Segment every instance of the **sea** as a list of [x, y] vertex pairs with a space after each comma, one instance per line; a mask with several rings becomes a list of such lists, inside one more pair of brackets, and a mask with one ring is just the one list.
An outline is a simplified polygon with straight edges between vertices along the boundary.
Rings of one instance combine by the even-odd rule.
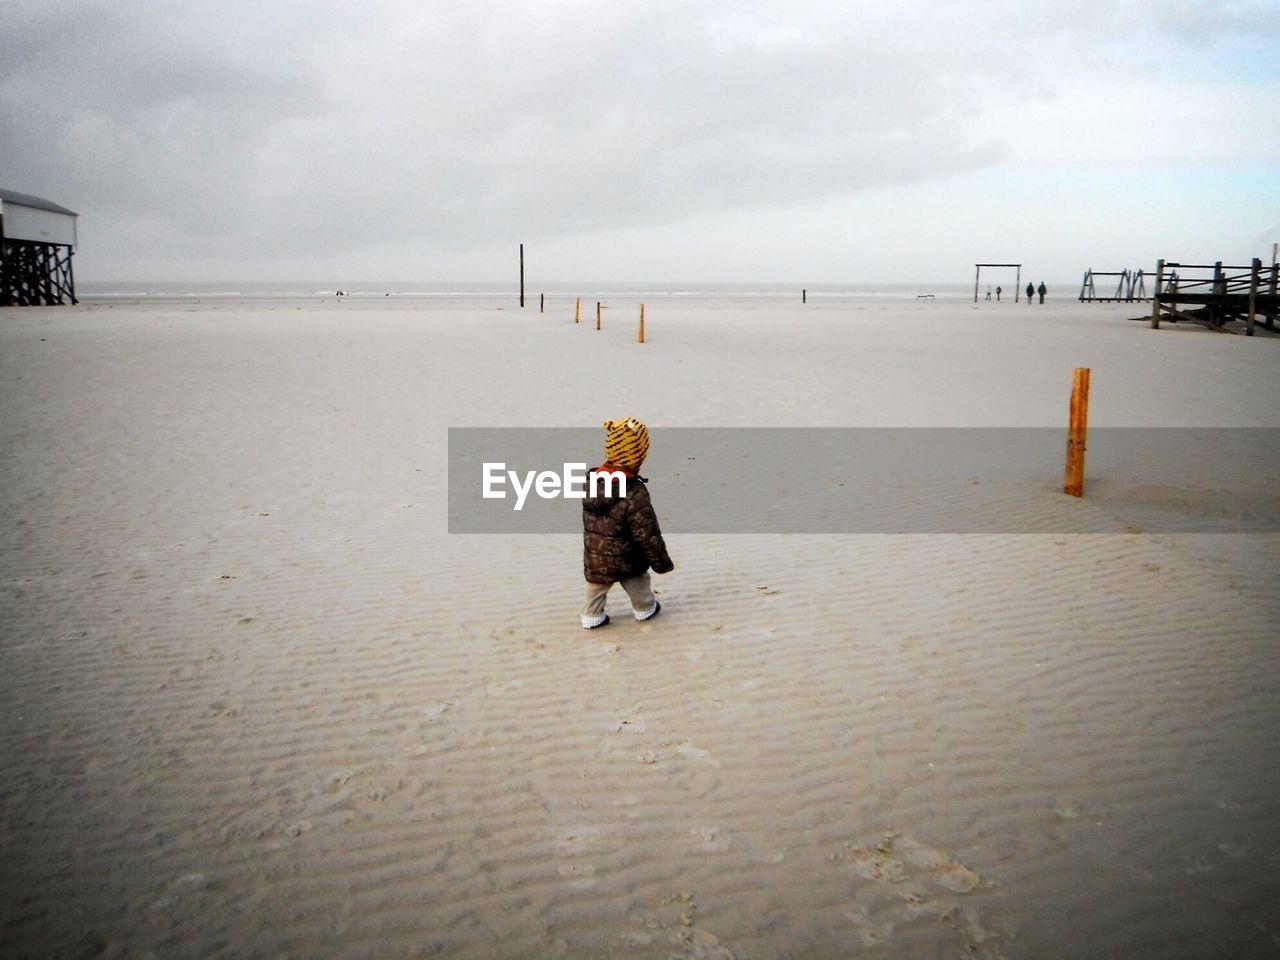
[[[489, 300], [510, 298], [519, 301], [519, 287], [509, 282], [479, 282], [469, 283], [360, 281], [340, 282], [305, 281], [225, 281], [203, 282], [162, 281], [77, 282], [78, 297], [98, 299], [191, 299], [303, 299], [333, 297], [339, 290], [346, 296], [361, 299], [387, 298], [433, 300]], [[875, 300], [909, 301], [919, 299], [972, 300], [972, 284], [834, 283], [806, 285], [799, 283], [683, 283], [560, 281], [525, 285], [526, 300], [536, 304], [540, 295], [561, 300], [580, 296], [585, 301], [616, 299], [758, 300], [769, 301], [809, 300], [814, 301]]]

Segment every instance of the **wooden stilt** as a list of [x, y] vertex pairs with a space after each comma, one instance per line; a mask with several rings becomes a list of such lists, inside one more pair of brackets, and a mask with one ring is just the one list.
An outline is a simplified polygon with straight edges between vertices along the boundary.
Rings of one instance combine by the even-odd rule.
[[643, 302], [639, 308], [639, 319], [638, 342], [642, 344], [645, 343], [645, 308]]
[[1066, 465], [1064, 484], [1064, 494], [1079, 497], [1083, 495], [1090, 373], [1090, 368], [1076, 368], [1073, 373], [1073, 385], [1070, 406], [1070, 415]]
[[544, 313], [545, 303], [545, 294], [540, 293], [540, 314]]
[[1264, 324], [1265, 328], [1270, 331], [1275, 330], [1275, 315], [1280, 308], [1276, 303], [1277, 291], [1280, 286], [1280, 263], [1273, 262], [1270, 269], [1270, 278], [1269, 287], [1271, 306], [1266, 314]]
[[1160, 326], [1160, 313], [1161, 309], [1160, 298], [1162, 289], [1164, 274], [1165, 261], [1162, 257], [1158, 262], [1154, 291], [1153, 302], [1153, 309], [1151, 327], [1158, 330]]
[[524, 265], [524, 246], [522, 242], [519, 246], [520, 290], [520, 306], [522, 309], [525, 305], [525, 288]]
[[1246, 331], [1246, 336], [1254, 336], [1256, 317], [1256, 302], [1261, 276], [1261, 262], [1260, 258], [1254, 258], [1252, 262], [1247, 312]]
[[601, 330], [601, 303], [597, 300], [596, 307], [596, 327], [595, 327], [597, 331]]
[[579, 314], [580, 316], [580, 297], [575, 299], [574, 323], [577, 324], [580, 322]]

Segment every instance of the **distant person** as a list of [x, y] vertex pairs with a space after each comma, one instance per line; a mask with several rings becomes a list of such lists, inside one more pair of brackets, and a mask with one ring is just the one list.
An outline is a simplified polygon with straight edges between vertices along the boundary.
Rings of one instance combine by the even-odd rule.
[[1044, 282], [1042, 280], [1038, 287], [1039, 301], [1043, 305], [1045, 298], [1047, 292], [1047, 288]]
[[1034, 285], [1029, 281], [1025, 289], [1027, 301], [1030, 304], [1034, 303], [1034, 298], [1035, 290]]
[[1000, 301], [1002, 290], [1001, 286], [996, 286], [995, 290], [997, 302], [1001, 302]]
[[[583, 629], [594, 629], [610, 623], [605, 610], [607, 595], [614, 583], [620, 583], [630, 599], [634, 620], [643, 622], [659, 614], [661, 606], [652, 593], [649, 570], [663, 575], [675, 569], [666, 547], [644, 478], [637, 473], [650, 448], [646, 425], [633, 418], [605, 422], [605, 463], [588, 474], [586, 497], [583, 502], [585, 601], [580, 614]], [[611, 473], [625, 477], [625, 496], [615, 481], [611, 490], [602, 484], [593, 489], [592, 476]]]
[[992, 301], [992, 289], [990, 285], [986, 289], [985, 301]]

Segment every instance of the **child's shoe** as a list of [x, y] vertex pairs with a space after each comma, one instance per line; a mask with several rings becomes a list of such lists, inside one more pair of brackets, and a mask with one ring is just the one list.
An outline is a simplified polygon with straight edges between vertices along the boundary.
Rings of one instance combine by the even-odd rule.
[[605, 626], [610, 622], [610, 617], [606, 614], [600, 619], [592, 622], [594, 618], [582, 617], [582, 624], [583, 628], [588, 630], [595, 629]]
[[657, 616], [661, 609], [660, 601], [655, 600], [654, 606], [653, 610], [642, 615], [642, 614], [633, 611], [635, 618], [638, 622], [644, 622]]

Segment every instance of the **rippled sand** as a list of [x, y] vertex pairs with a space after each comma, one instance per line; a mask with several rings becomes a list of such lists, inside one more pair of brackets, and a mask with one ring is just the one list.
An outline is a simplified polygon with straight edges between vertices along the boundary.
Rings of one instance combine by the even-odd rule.
[[[1063, 957], [1261, 957], [1280, 951], [1280, 778], [1274, 740], [1280, 727], [1280, 538], [1275, 535], [669, 536], [676, 573], [658, 579], [663, 615], [638, 626], [615, 596], [610, 628], [580, 630], [580, 541], [572, 536], [449, 536], [445, 530], [446, 430], [449, 426], [586, 426], [631, 413], [655, 426], [1065, 426], [1071, 367], [1093, 368], [1093, 425], [1280, 426], [1274, 395], [1280, 341], [1128, 323], [1141, 308], [946, 304], [648, 303], [645, 346], [634, 343], [634, 303], [609, 303], [602, 331], [572, 323], [572, 302], [521, 311], [509, 303], [329, 302], [87, 303], [70, 309], [0, 310], [0, 489], [1, 949], [15, 957]], [[1249, 496], [1251, 477], [1233, 491], [1181, 489], [1183, 500]]]

